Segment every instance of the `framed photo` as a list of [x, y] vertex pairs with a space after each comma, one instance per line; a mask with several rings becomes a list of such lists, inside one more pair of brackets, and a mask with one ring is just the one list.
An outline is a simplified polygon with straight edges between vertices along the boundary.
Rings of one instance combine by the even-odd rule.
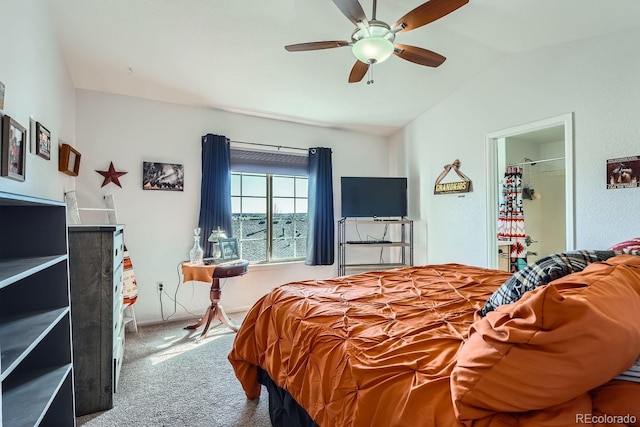
[[60, 148], [58, 170], [63, 173], [70, 176], [78, 176], [79, 172], [80, 162], [81, 158], [81, 154], [71, 146], [67, 144], [63, 143]]
[[630, 188], [635, 188], [640, 187], [640, 155], [620, 158], [610, 159], [607, 160], [607, 189]]
[[184, 168], [182, 164], [151, 162], [143, 162], [143, 179], [142, 186], [143, 190], [155, 190], [178, 191], [184, 191]]
[[51, 146], [51, 135], [48, 129], [44, 127], [40, 122], [36, 122], [36, 147], [35, 154], [47, 160], [50, 160]]
[[2, 151], [0, 173], [1, 176], [21, 181], [25, 181], [25, 171], [27, 144], [27, 133], [26, 128], [22, 126], [9, 116], [5, 115], [2, 120]]
[[5, 91], [5, 87], [4, 83], [0, 81], [0, 110], [3, 110], [4, 108]]
[[239, 259], [237, 238], [220, 238], [219, 242], [221, 254], [221, 259], [226, 261], [227, 260], [234, 260]]

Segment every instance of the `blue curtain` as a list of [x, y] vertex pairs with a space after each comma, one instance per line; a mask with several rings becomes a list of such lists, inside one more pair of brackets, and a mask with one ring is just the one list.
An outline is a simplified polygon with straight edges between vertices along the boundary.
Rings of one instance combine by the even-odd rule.
[[225, 231], [228, 237], [232, 237], [232, 226], [230, 183], [231, 179], [230, 160], [230, 140], [224, 136], [208, 134], [202, 137], [202, 174], [199, 225], [201, 229], [202, 246], [204, 250], [204, 257], [212, 257], [212, 245], [207, 240], [212, 231], [219, 227]]
[[306, 265], [332, 265], [334, 261], [334, 218], [331, 149], [327, 148], [310, 148], [308, 159], [308, 226], [306, 260]]

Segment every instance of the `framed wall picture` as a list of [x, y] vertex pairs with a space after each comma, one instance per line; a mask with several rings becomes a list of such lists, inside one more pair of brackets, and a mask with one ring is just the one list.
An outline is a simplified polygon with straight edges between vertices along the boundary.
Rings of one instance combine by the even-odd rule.
[[67, 144], [63, 143], [60, 147], [59, 161], [58, 170], [61, 172], [70, 176], [78, 176], [80, 164], [81, 154], [71, 146]]
[[4, 108], [5, 91], [5, 87], [4, 83], [0, 81], [0, 110], [3, 110]]
[[21, 181], [25, 181], [26, 150], [27, 152], [27, 133], [26, 128], [22, 126], [11, 117], [5, 115], [2, 120], [2, 151], [0, 173], [1, 176]]
[[607, 160], [607, 189], [630, 188], [635, 188], [640, 187], [640, 155], [620, 158], [610, 159]]
[[221, 259], [226, 261], [229, 260], [234, 260], [239, 259], [238, 247], [238, 243], [236, 238], [220, 238], [219, 242], [221, 254]]
[[37, 155], [47, 160], [50, 160], [51, 148], [51, 134], [47, 128], [43, 126], [40, 122], [36, 122], [35, 130], [36, 136], [36, 149], [35, 151]]
[[143, 190], [155, 190], [178, 191], [184, 191], [184, 168], [182, 164], [151, 162], [143, 162], [143, 179], [142, 186]]

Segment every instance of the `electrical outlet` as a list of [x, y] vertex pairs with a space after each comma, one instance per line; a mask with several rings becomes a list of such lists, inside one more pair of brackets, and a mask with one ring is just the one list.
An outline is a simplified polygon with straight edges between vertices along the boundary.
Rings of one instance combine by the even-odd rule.
[[158, 293], [162, 293], [164, 285], [163, 282], [157, 282], [157, 289]]

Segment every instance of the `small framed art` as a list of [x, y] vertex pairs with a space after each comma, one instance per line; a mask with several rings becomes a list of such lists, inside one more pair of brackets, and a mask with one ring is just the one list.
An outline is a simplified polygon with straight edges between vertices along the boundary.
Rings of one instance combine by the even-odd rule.
[[43, 126], [40, 122], [36, 122], [35, 132], [36, 134], [36, 155], [37, 155], [47, 160], [50, 160], [51, 154], [51, 134], [47, 128]]
[[219, 242], [221, 254], [221, 259], [226, 261], [227, 260], [234, 260], [239, 259], [237, 238], [220, 238]]
[[620, 158], [610, 159], [607, 160], [607, 189], [630, 188], [635, 188], [640, 187], [640, 155]]
[[142, 186], [143, 190], [184, 191], [184, 167], [182, 164], [151, 162], [144, 161], [143, 164], [143, 179]]
[[27, 138], [27, 133], [26, 128], [22, 126], [11, 117], [5, 115], [2, 120], [2, 151], [0, 173], [1, 176], [21, 181], [25, 181], [25, 173]]
[[79, 172], [80, 162], [81, 158], [81, 154], [71, 146], [67, 144], [63, 143], [60, 148], [59, 161], [58, 170], [63, 173], [70, 176], [78, 176]]

